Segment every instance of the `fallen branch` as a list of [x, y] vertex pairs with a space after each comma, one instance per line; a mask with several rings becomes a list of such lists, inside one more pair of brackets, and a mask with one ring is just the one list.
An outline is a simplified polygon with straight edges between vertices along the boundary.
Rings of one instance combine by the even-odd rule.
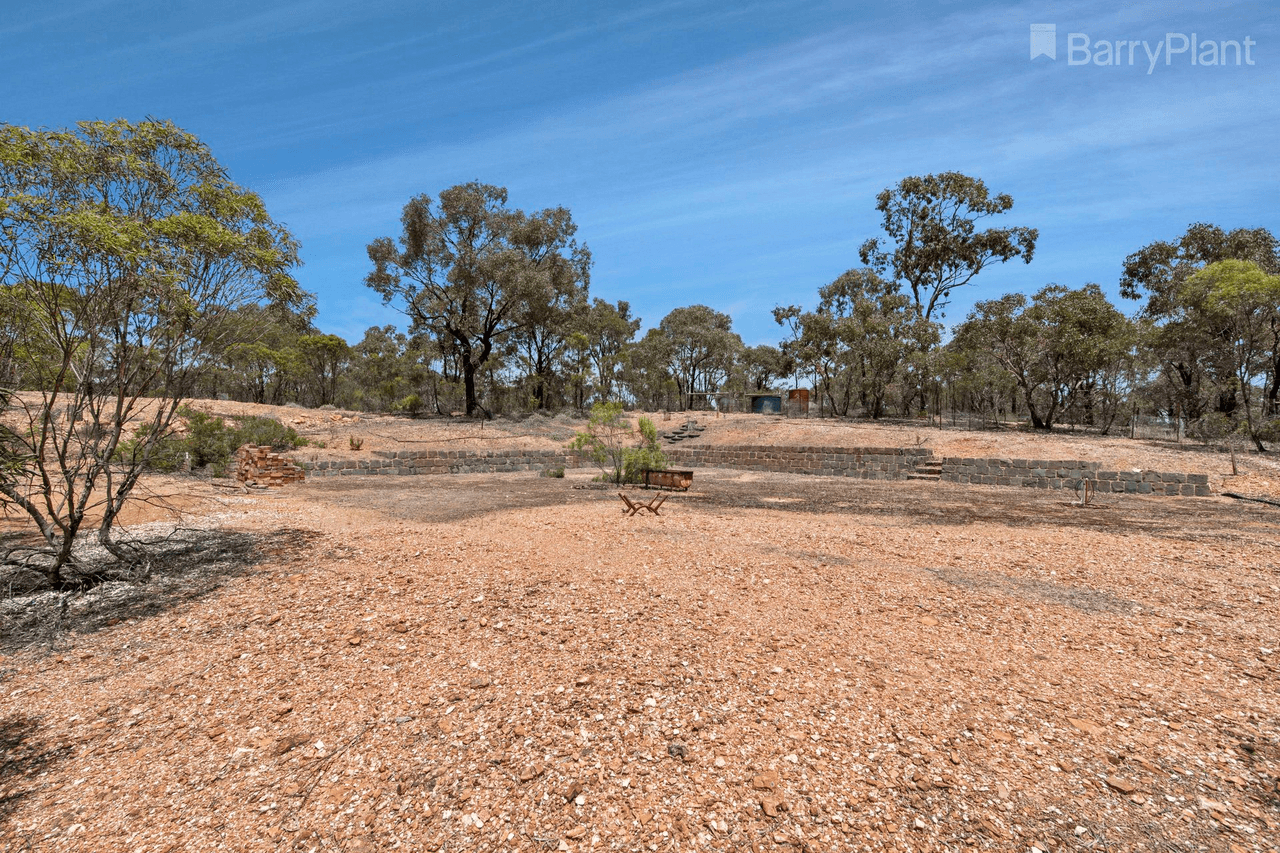
[[299, 813], [316, 786], [334, 760], [361, 739], [372, 727], [373, 723], [366, 723], [356, 735], [340, 747], [322, 758], [319, 762], [320, 772], [304, 791], [300, 800], [294, 809], [291, 816], [295, 816]]
[[1246, 501], [1256, 502], [1278, 507], [1280, 507], [1280, 501], [1263, 498], [1244, 496], [1236, 493], [1228, 492], [1220, 493], [1225, 497]]

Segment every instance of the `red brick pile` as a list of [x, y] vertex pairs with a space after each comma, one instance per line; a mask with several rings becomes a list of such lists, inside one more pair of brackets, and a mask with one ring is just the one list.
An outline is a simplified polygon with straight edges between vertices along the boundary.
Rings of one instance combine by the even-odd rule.
[[276, 487], [305, 480], [305, 474], [303, 470], [279, 454], [272, 452], [270, 447], [245, 444], [235, 452], [236, 466], [236, 479], [249, 485]]

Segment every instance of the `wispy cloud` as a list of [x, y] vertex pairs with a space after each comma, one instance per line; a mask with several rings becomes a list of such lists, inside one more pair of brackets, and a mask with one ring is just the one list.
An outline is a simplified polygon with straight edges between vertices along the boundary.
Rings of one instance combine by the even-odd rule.
[[[494, 3], [362, 6], [321, 0], [276, 6], [244, 3], [213, 7], [127, 5], [96, 34], [76, 16], [51, 16], [36, 7], [0, 29], [38, 83], [8, 96], [16, 114], [41, 114], [53, 104], [94, 114], [167, 114], [203, 134], [240, 181], [257, 189], [304, 243], [303, 284], [320, 292], [321, 323], [358, 338], [360, 323], [392, 320], [362, 286], [367, 241], [397, 231], [400, 208], [410, 196], [474, 178], [507, 185], [517, 207], [568, 204], [598, 259], [594, 287], [604, 297], [629, 299], [649, 323], [679, 304], [697, 301], [733, 309], [740, 329], [752, 340], [777, 338], [768, 309], [780, 302], [809, 302], [817, 288], [856, 263], [856, 245], [879, 229], [874, 194], [907, 175], [957, 168], [1016, 198], [1013, 220], [1042, 228], [1041, 247], [1033, 266], [992, 270], [953, 307], [953, 317], [992, 288], [1113, 280], [1123, 254], [1192, 220], [1272, 217], [1280, 177], [1264, 169], [1280, 124], [1280, 66], [1264, 61], [1249, 69], [1178, 69], [1148, 76], [1140, 69], [1075, 67], [1027, 57], [1028, 24], [1047, 22], [1102, 38], [1152, 38], [1181, 29], [1224, 39], [1247, 29], [1263, 44], [1280, 43], [1280, 31], [1266, 3], [977, 2], [844, 6], [824, 2], [677, 0], [628, 6]], [[50, 51], [80, 21], [85, 50]]]

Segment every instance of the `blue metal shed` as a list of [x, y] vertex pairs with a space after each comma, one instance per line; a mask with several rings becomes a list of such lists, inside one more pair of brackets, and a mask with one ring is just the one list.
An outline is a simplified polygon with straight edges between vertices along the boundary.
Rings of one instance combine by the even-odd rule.
[[759, 414], [779, 414], [782, 409], [782, 397], [779, 395], [752, 395], [751, 400], [751, 412]]

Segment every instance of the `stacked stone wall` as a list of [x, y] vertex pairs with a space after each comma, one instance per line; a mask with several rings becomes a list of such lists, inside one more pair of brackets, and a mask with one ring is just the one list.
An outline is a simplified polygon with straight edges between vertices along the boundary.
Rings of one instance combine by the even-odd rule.
[[881, 480], [900, 480], [915, 472], [920, 464], [932, 458], [932, 451], [925, 449], [881, 447], [845, 447], [801, 446], [781, 447], [775, 446], [726, 445], [705, 447], [683, 446], [664, 450], [672, 468], [728, 468]]
[[310, 476], [407, 475], [493, 473], [536, 471], [557, 467], [574, 468], [583, 466], [584, 461], [575, 455], [555, 450], [431, 450], [409, 451], [373, 451], [369, 457], [300, 462]]
[[1206, 474], [1177, 472], [1102, 470], [1098, 463], [1079, 460], [1051, 460], [947, 457], [942, 460], [941, 479], [950, 482], [989, 485], [998, 485], [1056, 489], [1077, 489], [1082, 481], [1093, 481], [1096, 491], [1103, 492], [1173, 496], [1207, 496], [1211, 494]]
[[[1102, 470], [1098, 463], [1079, 460], [1050, 460], [947, 457], [938, 462], [930, 450], [922, 448], [723, 445], [715, 446], [684, 445], [665, 449], [670, 468], [720, 468], [843, 477], [873, 480], [903, 480], [914, 474], [917, 479], [937, 473], [940, 480], [954, 483], [1075, 490], [1082, 480], [1093, 481], [1097, 492], [1174, 496], [1210, 496], [1207, 474], [1175, 472]], [[309, 476], [413, 475], [521, 472], [560, 468], [592, 467], [590, 462], [563, 450], [517, 450], [459, 450], [373, 451], [369, 456], [299, 463]]]

